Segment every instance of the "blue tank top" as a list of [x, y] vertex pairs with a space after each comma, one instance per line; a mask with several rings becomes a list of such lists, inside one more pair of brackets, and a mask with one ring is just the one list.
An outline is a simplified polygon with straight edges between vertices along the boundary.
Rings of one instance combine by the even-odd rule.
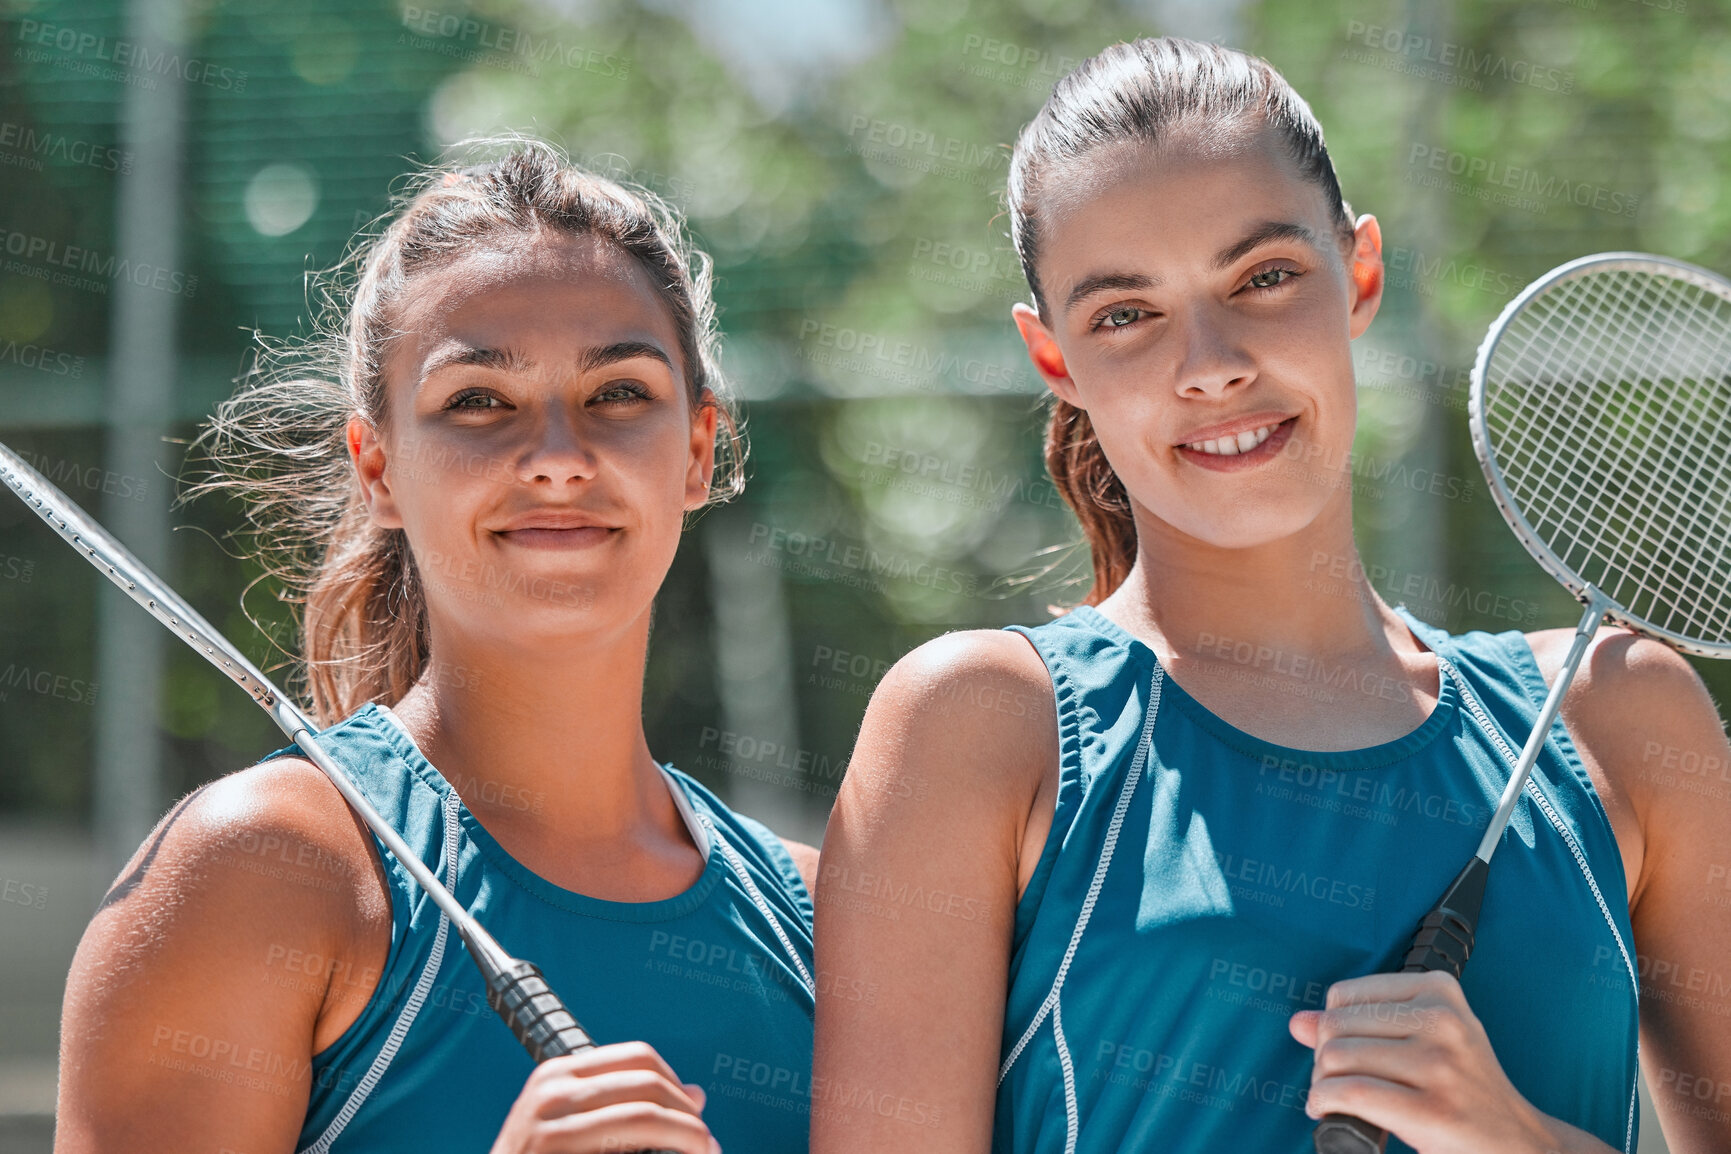
[[[794, 1153], [807, 1151], [813, 1019], [811, 901], [786, 847], [763, 825], [731, 811], [694, 779], [666, 770], [673, 797], [707, 864], [692, 887], [666, 900], [635, 903], [597, 899], [558, 887], [521, 866], [488, 834], [387, 708], [367, 705], [320, 737], [382, 815], [511, 954], [534, 961], [597, 1043], [640, 1040], [652, 1044], [682, 1080], [702, 1085], [708, 1097], [702, 1117], [725, 1149]], [[332, 988], [376, 986], [356, 1022], [311, 1061], [312, 1093], [297, 1150], [369, 1152], [486, 1151], [533, 1068], [532, 1061], [487, 1004], [484, 983], [447, 919], [375, 837], [390, 892], [393, 935], [382, 974], [333, 973]], [[285, 980], [323, 964], [272, 955]], [[533, 809], [534, 797], [500, 794], [499, 803]]]
[[[1329, 984], [1399, 967], [1420, 919], [1475, 851], [1540, 708], [1546, 685], [1521, 632], [1449, 634], [1398, 612], [1439, 659], [1440, 701], [1420, 727], [1392, 742], [1356, 750], [1319, 753], [1274, 745], [1228, 725], [1164, 674], [1153, 650], [1096, 610], [1085, 606], [1024, 633], [1040, 653], [1053, 681], [1060, 741], [1060, 779], [1051, 833], [1016, 912], [993, 1145], [994, 1154], [1099, 1154], [1116, 1150], [1309, 1152], [1313, 1122], [1304, 1112], [1313, 1052], [1290, 1037], [1286, 1022], [1296, 1009], [1323, 1008]], [[1535, 1106], [1630, 1154], [1635, 1150], [1638, 1005], [1624, 871], [1611, 827], [1561, 719], [1557, 720], [1493, 859], [1474, 951], [1461, 986], [1511, 1083]], [[1253, 659], [1246, 673], [1336, 700], [1392, 690], [1387, 684], [1353, 683], [1318, 669], [1267, 674]], [[1389, 1154], [1411, 1154], [1411, 1147], [1390, 1136]]]

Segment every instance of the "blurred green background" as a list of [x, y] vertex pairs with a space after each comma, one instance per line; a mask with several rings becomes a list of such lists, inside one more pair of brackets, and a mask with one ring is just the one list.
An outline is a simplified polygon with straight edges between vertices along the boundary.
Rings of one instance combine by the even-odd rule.
[[[999, 205], [1011, 140], [1065, 69], [1114, 40], [1166, 32], [1217, 40], [1266, 56], [1314, 106], [1352, 206], [1380, 217], [1391, 276], [1389, 300], [1357, 350], [1361, 423], [1354, 465], [1361, 548], [1377, 589], [1451, 631], [1569, 626], [1578, 610], [1520, 549], [1489, 500], [1466, 433], [1467, 370], [1484, 328], [1528, 279], [1594, 250], [1648, 249], [1731, 271], [1731, 11], [1723, 0], [732, 0], [426, 0], [0, 0], [0, 435], [111, 525], [265, 668], [280, 667], [284, 611], [225, 540], [241, 513], [216, 501], [170, 510], [185, 441], [246, 364], [252, 331], [282, 338], [306, 331], [306, 273], [335, 263], [356, 230], [385, 210], [394, 179], [462, 137], [511, 127], [553, 139], [589, 165], [648, 186], [681, 207], [717, 263], [726, 370], [745, 405], [753, 454], [746, 494], [692, 529], [661, 598], [644, 710], [653, 750], [789, 834], [817, 840], [873, 683], [903, 651], [947, 629], [1038, 621], [1086, 590], [1088, 554], [1040, 464], [1043, 397], [1008, 318], [1024, 287]], [[117, 861], [173, 798], [282, 744], [265, 715], [183, 646], [130, 634], [91, 570], [14, 500], [0, 500], [0, 875], [34, 895], [0, 910], [0, 1138], [25, 1148], [51, 1091], [54, 1030], [66, 958]], [[1719, 699], [1731, 688], [1731, 668], [1697, 662]], [[181, 46], [172, 59], [129, 47], [154, 35]], [[144, 383], [155, 363], [171, 366], [152, 401]]]

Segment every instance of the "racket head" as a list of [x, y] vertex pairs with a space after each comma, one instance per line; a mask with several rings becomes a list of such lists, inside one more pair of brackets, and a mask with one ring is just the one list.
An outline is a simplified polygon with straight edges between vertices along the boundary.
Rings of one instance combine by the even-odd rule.
[[1571, 260], [1534, 281], [1506, 306], [1479, 348], [1472, 372], [1469, 417], [1473, 443], [1494, 502], [1523, 545], [1545, 569], [1584, 603], [1597, 591], [1609, 605], [1607, 617], [1691, 654], [1731, 659], [1731, 280], [1680, 260], [1637, 252], [1608, 252]]

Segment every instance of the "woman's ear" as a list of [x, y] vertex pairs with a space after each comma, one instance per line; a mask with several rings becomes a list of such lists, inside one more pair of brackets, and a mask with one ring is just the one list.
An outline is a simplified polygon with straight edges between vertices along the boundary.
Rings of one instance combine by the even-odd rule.
[[1012, 308], [1013, 318], [1026, 345], [1030, 359], [1042, 379], [1053, 393], [1071, 405], [1081, 408], [1073, 379], [1069, 376], [1064, 357], [1054, 337], [1036, 311], [1026, 304], [1018, 302]]
[[1353, 292], [1349, 312], [1351, 337], [1355, 339], [1366, 330], [1379, 309], [1386, 282], [1382, 254], [1382, 241], [1379, 224], [1374, 216], [1367, 214], [1360, 217], [1355, 228], [1350, 270]]
[[716, 438], [720, 416], [719, 404], [713, 392], [706, 387], [702, 393], [692, 418], [690, 449], [685, 487], [685, 507], [688, 511], [700, 508], [708, 503], [715, 466]]
[[399, 529], [404, 525], [385, 475], [387, 462], [385, 452], [373, 424], [357, 414], [350, 417], [345, 430], [349, 454], [360, 485], [362, 499], [373, 522], [382, 529]]

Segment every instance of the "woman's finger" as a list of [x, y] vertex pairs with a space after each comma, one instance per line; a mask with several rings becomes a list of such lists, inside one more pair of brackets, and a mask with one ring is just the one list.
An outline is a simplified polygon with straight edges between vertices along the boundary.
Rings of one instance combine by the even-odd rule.
[[700, 1118], [691, 1113], [642, 1101], [631, 1101], [573, 1114], [541, 1123], [536, 1129], [536, 1154], [622, 1154], [627, 1151], [667, 1150], [683, 1154], [719, 1154], [720, 1148]]
[[677, 1075], [653, 1047], [641, 1040], [607, 1045], [548, 1060], [538, 1066], [534, 1075], [553, 1077], [569, 1074], [590, 1075], [625, 1069], [644, 1069], [657, 1073], [673, 1084], [682, 1085]]
[[1439, 1047], [1417, 1043], [1409, 1039], [1389, 1039], [1359, 1036], [1341, 1036], [1328, 1041], [1317, 1049], [1313, 1063], [1312, 1087], [1325, 1079], [1352, 1076], [1369, 1076], [1394, 1084], [1416, 1089], [1425, 1088], [1448, 1061], [1448, 1055]]
[[1324, 1008], [1330, 1010], [1364, 1002], [1411, 1002], [1428, 996], [1443, 1003], [1465, 1006], [1465, 999], [1455, 976], [1442, 971], [1420, 973], [1375, 973], [1335, 982], [1328, 989]]
[[1412, 1133], [1412, 1120], [1426, 1105], [1426, 1094], [1421, 1090], [1367, 1074], [1348, 1074], [1317, 1080], [1311, 1087], [1304, 1106], [1309, 1117], [1318, 1118], [1331, 1114], [1347, 1114], [1364, 1120], [1397, 1135]]
[[652, 1070], [637, 1068], [626, 1068], [579, 1076], [569, 1076], [550, 1079], [536, 1088], [537, 1099], [534, 1116], [540, 1119], [553, 1119], [576, 1113], [596, 1111], [616, 1104], [637, 1101], [698, 1116], [702, 1107], [683, 1087]]

